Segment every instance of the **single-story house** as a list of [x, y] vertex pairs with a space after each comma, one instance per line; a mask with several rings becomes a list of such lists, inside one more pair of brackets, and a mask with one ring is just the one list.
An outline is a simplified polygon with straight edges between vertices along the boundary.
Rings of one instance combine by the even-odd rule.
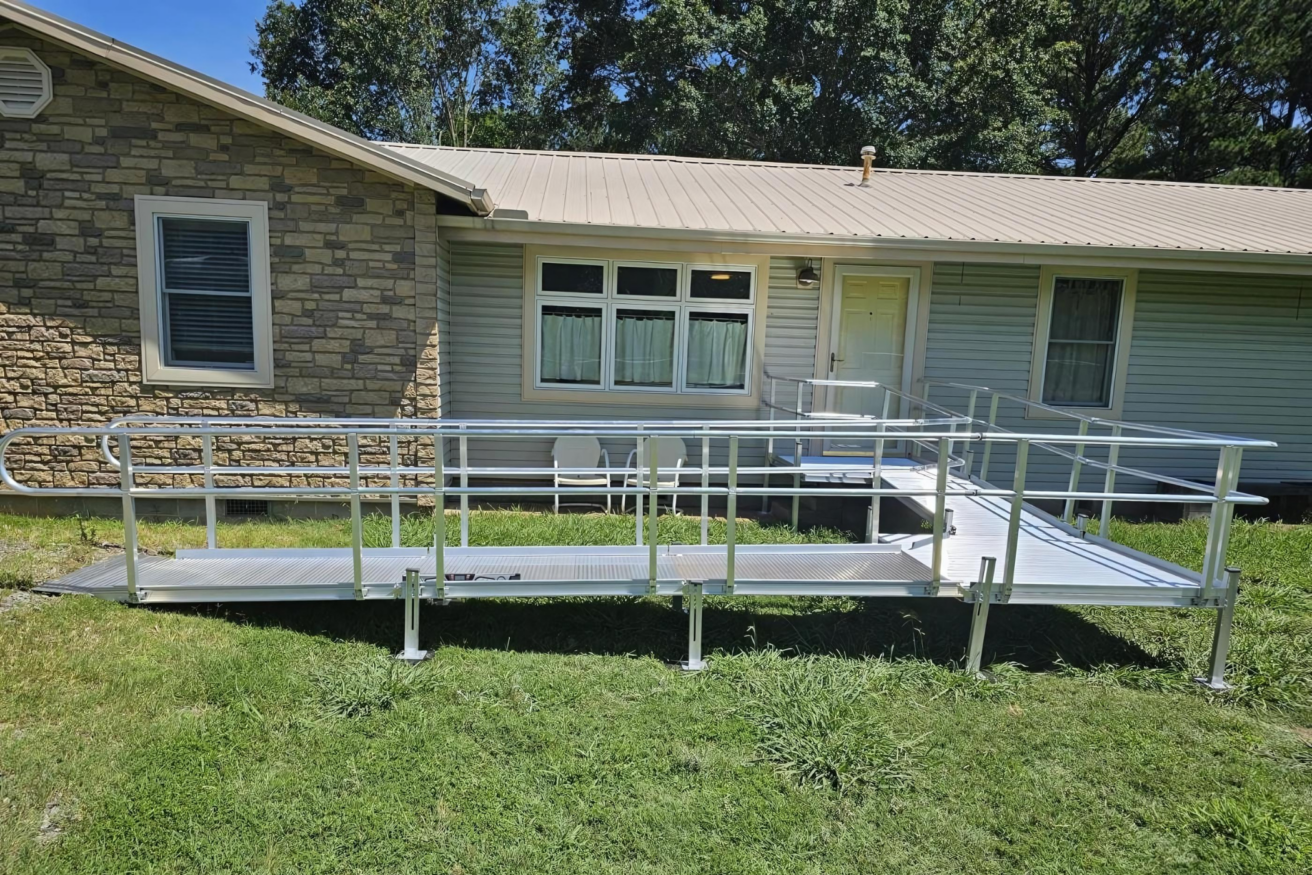
[[[781, 164], [679, 157], [450, 148], [370, 142], [14, 0], [0, 0], [0, 431], [32, 424], [100, 423], [124, 414], [627, 419], [755, 419], [762, 415], [767, 376], [878, 381], [964, 409], [963, 391], [931, 386], [935, 381], [977, 384], [1085, 414], [1276, 440], [1280, 448], [1244, 458], [1245, 486], [1289, 489], [1312, 480], [1312, 190], [885, 169]], [[998, 424], [1015, 430], [1074, 429], [1045, 409], [1003, 404]], [[1212, 481], [1215, 454], [1157, 455], [1155, 471]], [[82, 485], [97, 463], [73, 453], [32, 476], [48, 484]], [[548, 446], [479, 446], [477, 463], [547, 458]], [[1031, 463], [1031, 483], [1064, 483], [1069, 465], [1056, 457]], [[828, 402], [860, 413], [869, 400], [855, 392]]]

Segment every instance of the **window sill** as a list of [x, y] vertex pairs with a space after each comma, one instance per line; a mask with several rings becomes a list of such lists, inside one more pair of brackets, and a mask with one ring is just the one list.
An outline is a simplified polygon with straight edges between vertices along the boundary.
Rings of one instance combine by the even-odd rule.
[[651, 390], [643, 391], [591, 389], [528, 388], [522, 391], [522, 401], [606, 405], [625, 404], [639, 406], [654, 406], [658, 407], [756, 409], [759, 405], [759, 397], [756, 393], [744, 394], [718, 393], [712, 392], [679, 394]]
[[[1070, 414], [1105, 419], [1121, 419], [1121, 404], [1115, 404], [1106, 408], [1081, 406], [1075, 407], [1062, 407], [1058, 405], [1052, 405], [1056, 410], [1049, 410], [1026, 406], [1025, 419], [1036, 420], [1069, 420], [1069, 416], [1062, 414]], [[1044, 403], [1032, 398], [1030, 400], [1036, 403]]]
[[148, 367], [142, 381], [146, 385], [168, 385], [198, 387], [256, 389], [273, 389], [273, 375], [256, 371], [247, 371], [161, 366], [159, 367]]

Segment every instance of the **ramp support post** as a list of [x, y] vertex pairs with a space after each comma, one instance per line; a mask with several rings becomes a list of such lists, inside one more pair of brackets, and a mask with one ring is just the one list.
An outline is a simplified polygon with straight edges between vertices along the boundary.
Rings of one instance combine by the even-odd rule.
[[689, 618], [688, 637], [688, 658], [682, 665], [683, 670], [698, 671], [705, 667], [702, 655], [703, 584], [698, 582], [685, 584], [683, 588], [684, 600]]
[[1225, 691], [1231, 689], [1231, 685], [1224, 680], [1234, 615], [1239, 589], [1240, 569], [1233, 567], [1226, 567], [1227, 584], [1218, 609], [1210, 665], [1210, 672], [1208, 676], [1195, 678], [1195, 681], [1215, 691]]
[[428, 651], [419, 649], [418, 633], [419, 625], [420, 571], [415, 568], [408, 568], [400, 591], [404, 602], [405, 620], [403, 649], [396, 658], [411, 664], [419, 663], [428, 657]]
[[978, 675], [981, 670], [982, 651], [991, 599], [996, 561], [995, 557], [983, 557], [981, 564], [979, 579], [972, 608], [972, 618], [967, 651], [966, 672], [972, 675]]

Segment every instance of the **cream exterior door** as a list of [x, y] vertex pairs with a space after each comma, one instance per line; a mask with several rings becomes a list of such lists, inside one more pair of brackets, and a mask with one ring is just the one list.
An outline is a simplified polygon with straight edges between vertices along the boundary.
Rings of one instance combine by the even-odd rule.
[[[881, 383], [902, 391], [904, 384], [908, 309], [911, 283], [909, 277], [854, 274], [840, 276], [833, 338], [831, 379]], [[836, 412], [876, 416], [882, 413], [884, 394], [883, 390], [836, 386], [832, 391], [830, 409]], [[826, 441], [825, 452], [869, 454], [872, 449], [868, 441], [862, 446], [837, 440]], [[889, 408], [890, 416], [897, 416], [900, 400], [894, 395]]]

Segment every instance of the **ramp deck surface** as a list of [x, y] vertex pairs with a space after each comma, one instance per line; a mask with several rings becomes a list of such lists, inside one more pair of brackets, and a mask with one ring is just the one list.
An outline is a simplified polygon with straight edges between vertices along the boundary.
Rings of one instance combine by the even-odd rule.
[[[535, 596], [680, 594], [685, 583], [703, 583], [706, 593], [725, 593], [726, 552], [723, 546], [660, 545], [657, 551], [656, 582], [650, 580], [650, 552], [646, 546], [594, 547], [486, 547], [448, 548], [443, 555], [446, 579], [441, 593], [437, 590], [435, 553], [421, 548], [367, 549], [362, 552], [363, 598], [392, 598], [409, 568], [420, 570], [423, 597], [531, 597]], [[352, 551], [333, 549], [229, 549], [180, 551], [175, 558], [143, 557], [138, 560], [138, 591], [148, 603], [355, 599]], [[930, 585], [930, 568], [897, 545], [740, 545], [735, 552], [735, 595], [926, 595]], [[126, 558], [113, 557], [38, 588], [46, 593], [83, 593], [116, 600], [127, 600]], [[957, 588], [949, 582], [943, 587], [955, 594]]]

